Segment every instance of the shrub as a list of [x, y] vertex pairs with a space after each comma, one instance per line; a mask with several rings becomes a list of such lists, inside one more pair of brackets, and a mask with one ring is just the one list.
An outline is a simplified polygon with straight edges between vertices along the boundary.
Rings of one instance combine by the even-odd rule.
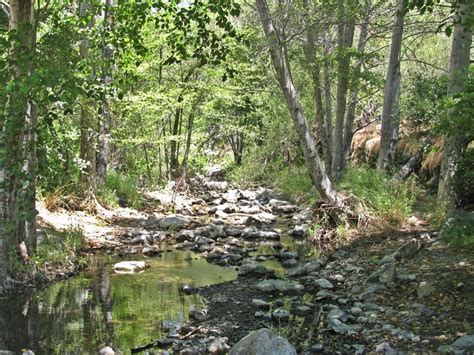
[[474, 250], [474, 213], [472, 212], [460, 210], [455, 210], [457, 211], [453, 211], [447, 219], [440, 231], [441, 237], [447, 241], [450, 245], [461, 248]]
[[103, 192], [105, 197], [109, 202], [113, 204], [114, 200], [111, 195], [112, 192], [114, 192], [117, 198], [117, 205], [119, 201], [123, 201], [125, 204], [134, 208], [141, 208], [141, 200], [140, 195], [137, 189], [137, 183], [131, 178], [119, 172], [114, 170], [110, 170], [107, 175], [107, 177], [104, 191]]

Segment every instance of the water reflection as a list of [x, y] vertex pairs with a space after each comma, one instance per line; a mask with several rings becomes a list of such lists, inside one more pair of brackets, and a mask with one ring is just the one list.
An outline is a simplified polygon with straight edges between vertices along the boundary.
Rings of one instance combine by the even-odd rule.
[[164, 320], [173, 320], [186, 321], [190, 305], [199, 305], [203, 301], [196, 295], [183, 295], [178, 290], [180, 283], [191, 283], [197, 286], [208, 285], [235, 279], [235, 271], [210, 264], [192, 253], [176, 251], [163, 254], [162, 258], [146, 259], [151, 266], [145, 273], [134, 275], [118, 275], [112, 273], [112, 265], [119, 260], [101, 256], [92, 258], [88, 269], [82, 274], [66, 281], [57, 283], [46, 289], [35, 293], [18, 295], [12, 298], [0, 300], [0, 350], [8, 350], [17, 352], [23, 349], [31, 349], [37, 354], [49, 354], [53, 353], [70, 354], [96, 353], [104, 346], [110, 346], [128, 353], [129, 349], [149, 342], [162, 336], [160, 323]]

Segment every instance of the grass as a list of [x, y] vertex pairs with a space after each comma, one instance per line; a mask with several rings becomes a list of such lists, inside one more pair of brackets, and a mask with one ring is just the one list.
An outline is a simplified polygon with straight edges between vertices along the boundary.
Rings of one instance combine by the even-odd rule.
[[142, 204], [141, 198], [137, 188], [137, 184], [135, 180], [115, 170], [110, 170], [107, 175], [106, 184], [98, 193], [98, 198], [101, 203], [110, 208], [114, 208], [118, 207], [120, 199], [124, 201], [126, 205], [136, 209], [140, 208]]
[[77, 253], [85, 246], [85, 240], [82, 231], [78, 229], [74, 229], [64, 233], [51, 235], [37, 246], [36, 254], [33, 256], [33, 260], [39, 269], [42, 269], [46, 264], [51, 266], [55, 269], [59, 269], [71, 265], [77, 257]]
[[393, 182], [387, 175], [380, 173], [373, 169], [365, 167], [349, 168], [342, 180], [339, 184], [338, 188], [355, 196], [364, 203], [370, 213], [388, 222], [389, 225], [398, 226], [409, 217], [413, 214], [413, 207], [420, 190], [415, 180], [409, 179], [403, 182]]

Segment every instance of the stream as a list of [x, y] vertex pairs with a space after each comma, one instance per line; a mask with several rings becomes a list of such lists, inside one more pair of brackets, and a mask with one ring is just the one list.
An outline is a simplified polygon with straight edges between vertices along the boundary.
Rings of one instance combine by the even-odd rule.
[[163, 335], [162, 325], [186, 322], [191, 307], [202, 305], [204, 301], [199, 295], [185, 295], [179, 291], [179, 285], [187, 283], [199, 286], [211, 285], [232, 280], [238, 276], [235, 270], [211, 264], [199, 256], [189, 251], [168, 251], [158, 258], [146, 258], [150, 268], [143, 273], [134, 275], [114, 274], [112, 268], [113, 264], [122, 260], [105, 255], [91, 256], [88, 268], [79, 275], [39, 291], [17, 295], [13, 298], [0, 300], [0, 349], [19, 353], [23, 349], [31, 349], [35, 354], [68, 353], [97, 353], [99, 349], [107, 345], [127, 353], [132, 348], [149, 342]]

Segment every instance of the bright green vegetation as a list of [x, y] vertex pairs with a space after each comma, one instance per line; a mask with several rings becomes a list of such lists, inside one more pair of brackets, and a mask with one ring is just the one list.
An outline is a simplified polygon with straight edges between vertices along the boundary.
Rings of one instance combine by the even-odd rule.
[[368, 212], [386, 221], [390, 224], [396, 225], [406, 220], [413, 212], [413, 205], [419, 192], [419, 188], [414, 180], [408, 180], [401, 183], [392, 181], [389, 176], [366, 167], [349, 169], [340, 184], [340, 188], [357, 197], [367, 208]]
[[46, 266], [52, 267], [52, 269], [60, 269], [81, 263], [78, 253], [85, 247], [85, 242], [83, 232], [80, 230], [71, 230], [63, 233], [52, 232], [47, 238], [38, 245], [36, 253], [33, 258], [33, 261], [38, 269], [41, 270]]
[[444, 224], [441, 229], [441, 235], [449, 244], [461, 249], [467, 249], [474, 250], [474, 213], [467, 211], [458, 210], [451, 213]]
[[119, 201], [122, 200], [124, 204], [133, 208], [139, 209], [141, 205], [141, 196], [138, 190], [137, 183], [135, 180], [115, 170], [112, 170], [108, 172], [105, 184], [98, 192], [98, 197], [99, 201], [109, 208], [119, 207]]

